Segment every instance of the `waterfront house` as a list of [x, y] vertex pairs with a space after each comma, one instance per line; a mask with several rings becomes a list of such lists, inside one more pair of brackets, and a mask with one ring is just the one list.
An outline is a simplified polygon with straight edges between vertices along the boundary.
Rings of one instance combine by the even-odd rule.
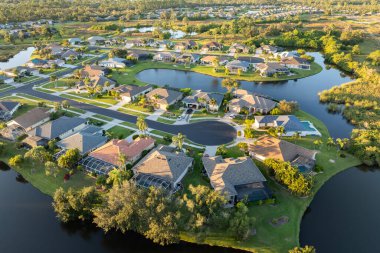
[[239, 201], [246, 199], [249, 201], [253, 201], [264, 200], [271, 197], [271, 193], [264, 183], [267, 181], [250, 157], [228, 158], [224, 159], [220, 156], [215, 156], [213, 157], [203, 157], [202, 159], [204, 170], [209, 178], [210, 183], [214, 190], [226, 195], [229, 205], [232, 205]]
[[228, 109], [230, 112], [237, 113], [237, 114], [241, 113], [245, 110], [248, 114], [257, 113], [267, 114], [268, 113], [275, 107], [277, 103], [274, 101], [270, 99], [264, 98], [264, 97], [252, 94], [245, 90], [239, 89], [234, 92], [235, 98], [232, 99], [228, 104]]
[[309, 61], [300, 57], [288, 57], [281, 59], [281, 60], [280, 64], [288, 68], [295, 69], [301, 69], [310, 70], [311, 65]]
[[296, 116], [292, 115], [268, 115], [264, 116], [255, 116], [255, 121], [253, 127], [257, 129], [263, 128], [276, 127], [283, 127], [285, 132], [284, 132], [283, 136], [292, 136], [296, 133], [300, 133], [300, 136], [314, 135], [321, 136], [320, 132], [308, 121], [300, 121]]
[[220, 93], [210, 92], [197, 91], [194, 95], [192, 95], [185, 97], [182, 101], [185, 107], [190, 108], [198, 109], [205, 108], [208, 110], [213, 111], [218, 111], [223, 101], [224, 95]]
[[235, 60], [228, 62], [225, 67], [227, 69], [231, 72], [229, 73], [238, 73], [239, 71], [239, 70], [243, 72], [247, 72], [249, 70], [250, 66], [251, 65], [247, 62], [238, 60]]
[[152, 85], [141, 86], [133, 85], [122, 85], [114, 89], [114, 91], [118, 92], [122, 101], [128, 103], [132, 102], [138, 98], [138, 97], [146, 94], [151, 91], [152, 91], [153, 87]]
[[178, 56], [174, 53], [168, 52], [159, 52], [157, 53], [153, 56], [153, 60], [155, 61], [170, 62], [174, 62], [177, 57]]
[[261, 76], [266, 77], [270, 77], [276, 74], [288, 75], [290, 72], [288, 68], [276, 62], [268, 62], [266, 63], [260, 63], [256, 65], [256, 69], [259, 71]]
[[273, 137], [271, 136], [265, 135], [258, 138], [253, 144], [249, 145], [249, 154], [254, 158], [260, 161], [271, 158], [281, 161], [290, 162], [294, 166], [298, 167], [301, 172], [309, 171], [313, 169], [315, 165], [315, 161], [316, 151], [310, 150], [278, 138]]
[[127, 60], [122, 58], [115, 57], [113, 58], [109, 58], [108, 60], [104, 60], [99, 62], [99, 66], [110, 68], [125, 68], [127, 65]]
[[157, 109], [167, 110], [168, 106], [174, 104], [180, 100], [181, 100], [182, 96], [183, 96], [182, 92], [164, 88], [156, 88], [146, 94], [147, 99], [153, 103]]
[[180, 189], [182, 180], [190, 169], [192, 168], [194, 159], [185, 155], [182, 151], [178, 151], [173, 147], [159, 145], [158, 147], [152, 150], [132, 168], [134, 175], [133, 180], [140, 186], [145, 188], [154, 187], [161, 187], [171, 192], [174, 192]]
[[200, 57], [198, 54], [186, 53], [184, 53], [176, 58], [176, 63], [184, 64], [189, 63], [197, 63], [199, 61]]
[[217, 66], [219, 63], [219, 57], [217, 56], [208, 55], [208, 56], [203, 57], [200, 59], [200, 63], [203, 65], [212, 66]]

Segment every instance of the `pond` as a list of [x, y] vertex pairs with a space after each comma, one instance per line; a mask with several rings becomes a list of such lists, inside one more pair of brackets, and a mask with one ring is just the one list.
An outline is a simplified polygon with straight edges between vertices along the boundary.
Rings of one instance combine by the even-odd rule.
[[380, 193], [380, 168], [373, 168], [361, 167], [359, 168], [351, 168], [335, 176], [326, 183], [318, 192], [303, 218], [301, 226], [300, 243], [303, 245], [314, 245], [319, 253], [338, 253], [361, 252], [380, 252], [379, 232], [380, 224], [380, 203], [379, 199]]
[[[193, 36], [198, 34], [195, 32], [190, 33], [186, 33], [180, 30], [174, 30], [171, 29], [167, 30], [163, 30], [163, 32], [168, 32], [171, 34], [171, 38], [174, 39], [179, 39], [185, 37], [186, 35]], [[131, 32], [136, 31], [140, 33], [153, 32], [155, 29], [155, 27], [143, 27], [139, 28], [133, 27], [129, 27], [122, 30], [125, 32]]]
[[11, 58], [6, 62], [0, 62], [0, 70], [3, 70], [12, 68], [23, 65], [27, 62], [28, 62], [35, 49], [34, 47], [29, 47], [25, 50], [23, 50], [18, 53]]
[[181, 243], [177, 245], [166, 247], [162, 247], [150, 241], [135, 233], [128, 233], [124, 235], [117, 232], [113, 232], [105, 234], [101, 230], [94, 227], [80, 224], [74, 224], [68, 225], [60, 223], [55, 216], [51, 203], [52, 201], [51, 197], [43, 194], [26, 181], [19, 174], [7, 167], [4, 163], [0, 162], [0, 252], [5, 253], [33, 252], [48, 253], [52, 252], [59, 253], [80, 253], [84, 252], [99, 253], [103, 252], [110, 253], [126, 252], [135, 253], [191, 253], [195, 252], [214, 253], [238, 253], [243, 251], [214, 247], [197, 245], [186, 243]]
[[[297, 101], [300, 105], [301, 109], [315, 116], [324, 122], [333, 137], [348, 137], [353, 127], [341, 115], [337, 114], [336, 115], [328, 113], [326, 105], [319, 102], [318, 93], [337, 85], [351, 81], [350, 77], [342, 75], [340, 71], [333, 68], [329, 68], [325, 65], [323, 56], [319, 53], [308, 53], [315, 57], [315, 61], [323, 67], [322, 71], [315, 75], [301, 79], [277, 82], [257, 82], [241, 81], [241, 88], [246, 89], [252, 92], [265, 95], [279, 100], [284, 99]], [[166, 69], [149, 69], [141, 72], [136, 75], [138, 79], [144, 82], [163, 86], [167, 85], [176, 88], [191, 88], [194, 90], [201, 90], [211, 92], [226, 92], [225, 88], [221, 86], [222, 78], [218, 78], [207, 75], [194, 72]]]

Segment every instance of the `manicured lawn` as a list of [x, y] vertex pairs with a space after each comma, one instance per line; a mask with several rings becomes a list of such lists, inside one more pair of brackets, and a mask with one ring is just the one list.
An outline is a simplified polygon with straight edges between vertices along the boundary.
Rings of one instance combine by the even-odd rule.
[[54, 69], [49, 68], [51, 69], [42, 69], [40, 70], [41, 74], [45, 74], [49, 75], [53, 73], [58, 72], [65, 69], [65, 68], [62, 67], [58, 67]]
[[91, 118], [93, 117], [89, 118], [88, 119], [90, 124], [92, 124], [98, 126], [102, 126], [106, 124], [105, 122], [96, 118]]
[[93, 116], [93, 117], [107, 121], [111, 121], [114, 119], [100, 114], [96, 114], [94, 115]]
[[130, 104], [125, 104], [123, 107], [127, 109], [130, 109], [139, 111], [144, 112], [149, 114], [153, 113], [151, 111], [150, 112], [148, 107], [143, 108], [145, 107], [138, 105], [134, 103], [128, 103]]
[[23, 76], [25, 77], [17, 78], [16, 81], [18, 83], [24, 83], [39, 79], [41, 77], [35, 76]]
[[64, 90], [68, 88], [68, 82], [72, 82], [74, 83], [78, 80], [74, 79], [65, 78], [52, 82], [50, 82], [41, 86], [44, 88], [49, 89], [60, 90]]
[[164, 118], [160, 117], [156, 120], [159, 122], [167, 124], [171, 124], [175, 123], [175, 120], [171, 120]]
[[143, 113], [130, 110], [129, 110], [125, 108], [122, 107], [118, 109], [117, 110], [123, 113], [139, 117], [143, 117], [144, 118], [148, 116], [147, 114]]
[[[57, 188], [62, 187], [65, 189], [71, 188], [79, 189], [88, 186], [94, 185], [95, 179], [92, 178], [81, 172], [76, 172], [66, 183], [63, 179], [64, 175], [67, 171], [62, 169], [56, 177], [52, 176], [46, 176], [45, 171], [43, 165], [39, 164], [38, 163], [34, 164], [26, 160], [21, 166], [12, 168], [18, 172], [31, 184], [42, 192], [51, 196], [52, 196]], [[8, 162], [9, 158], [17, 154], [23, 155], [26, 151], [25, 149], [17, 150], [14, 143], [10, 142], [2, 141], [7, 144], [7, 148], [5, 150], [0, 156], [0, 160]]]
[[[314, 184], [311, 196], [304, 198], [299, 198], [292, 195], [280, 185], [272, 180], [260, 162], [254, 161], [260, 168], [267, 179], [269, 186], [276, 196], [276, 205], [258, 205], [250, 204], [249, 209], [250, 215], [256, 219], [255, 226], [254, 226], [258, 233], [254, 236], [250, 236], [246, 241], [240, 242], [235, 241], [231, 235], [226, 231], [212, 231], [210, 236], [206, 238], [205, 243], [215, 245], [239, 248], [257, 252], [275, 252], [281, 253], [286, 252], [291, 248], [298, 244], [301, 219], [306, 209], [312, 200], [314, 195], [325, 182], [334, 175], [346, 169], [360, 164], [359, 160], [347, 153], [345, 158], [337, 158], [336, 150], [330, 149], [324, 143], [319, 149], [320, 152], [317, 156], [317, 164], [324, 168], [323, 173], [317, 174], [314, 178]], [[310, 120], [314, 125], [323, 135], [321, 139], [325, 142], [329, 136], [328, 131], [324, 124], [316, 118], [304, 112], [300, 111], [295, 114], [302, 119]], [[309, 148], [315, 148], [313, 142], [317, 137], [308, 137], [296, 141], [296, 144]], [[289, 223], [275, 227], [269, 224], [272, 219], [281, 217], [285, 216], [289, 217]], [[196, 242], [196, 238], [191, 234], [187, 232], [182, 232], [181, 237], [185, 241]], [[242, 154], [235, 147], [228, 149], [232, 156], [239, 156]], [[190, 178], [191, 183], [202, 179], [196, 178]], [[330, 158], [336, 161], [334, 163], [330, 162]]]
[[79, 102], [90, 104], [100, 107], [106, 108], [111, 107], [104, 104], [95, 102], [96, 101], [90, 101], [92, 100], [76, 97], [75, 97], [71, 95], [65, 94], [61, 94], [60, 97], [66, 98], [68, 99], [75, 100]]
[[134, 128], [138, 128], [137, 127], [135, 124], [128, 122], [122, 122], [124, 123], [120, 123], [123, 125]]
[[118, 101], [114, 98], [110, 96], [106, 95], [102, 95], [101, 97], [91, 96], [90, 96], [86, 93], [81, 93], [69, 92], [68, 94], [75, 96], [78, 96], [87, 100], [88, 102], [86, 103], [93, 103], [94, 101], [98, 104], [97, 102], [101, 103], [105, 103], [111, 105], [109, 106], [117, 104], [120, 101]]
[[115, 126], [111, 128], [106, 131], [111, 134], [113, 138], [116, 138], [123, 139], [129, 136], [135, 132], [131, 130], [120, 126]]

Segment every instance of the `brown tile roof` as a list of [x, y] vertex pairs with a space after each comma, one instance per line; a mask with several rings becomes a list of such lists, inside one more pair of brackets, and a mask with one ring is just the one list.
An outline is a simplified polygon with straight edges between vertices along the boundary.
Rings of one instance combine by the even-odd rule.
[[137, 156], [152, 145], [154, 143], [154, 139], [148, 137], [146, 138], [136, 138], [133, 142], [129, 142], [126, 140], [120, 140], [114, 139], [92, 152], [88, 155], [117, 166], [120, 154], [124, 154], [127, 158], [129, 160]]
[[[154, 100], [158, 103], [161, 104], [170, 104], [177, 99], [182, 96], [182, 92], [177, 91], [163, 88], [159, 88], [155, 89], [146, 94], [146, 95], [149, 99]], [[158, 95], [158, 99], [155, 98], [155, 95]]]

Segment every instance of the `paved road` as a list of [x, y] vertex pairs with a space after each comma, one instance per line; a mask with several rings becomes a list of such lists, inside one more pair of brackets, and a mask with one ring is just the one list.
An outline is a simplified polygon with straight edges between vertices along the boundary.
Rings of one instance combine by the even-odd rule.
[[[233, 127], [226, 123], [218, 121], [206, 121], [183, 125], [171, 125], [150, 120], [146, 120], [149, 127], [155, 129], [175, 134], [180, 132], [185, 135], [189, 139], [194, 142], [205, 145], [221, 145], [232, 141], [236, 136], [236, 131]], [[99, 107], [89, 104], [83, 103], [42, 92], [34, 90], [32, 86], [44, 83], [49, 81], [49, 78], [45, 78], [27, 84], [27, 85], [3, 92], [0, 92], [0, 96], [10, 95], [13, 93], [24, 93], [47, 100], [56, 102], [59, 101], [68, 100], [71, 106], [75, 107], [98, 114], [101, 114], [113, 118], [133, 123], [136, 123], [136, 116], [129, 115], [124, 113]], [[81, 67], [66, 70], [57, 74], [58, 77], [72, 72]]]

